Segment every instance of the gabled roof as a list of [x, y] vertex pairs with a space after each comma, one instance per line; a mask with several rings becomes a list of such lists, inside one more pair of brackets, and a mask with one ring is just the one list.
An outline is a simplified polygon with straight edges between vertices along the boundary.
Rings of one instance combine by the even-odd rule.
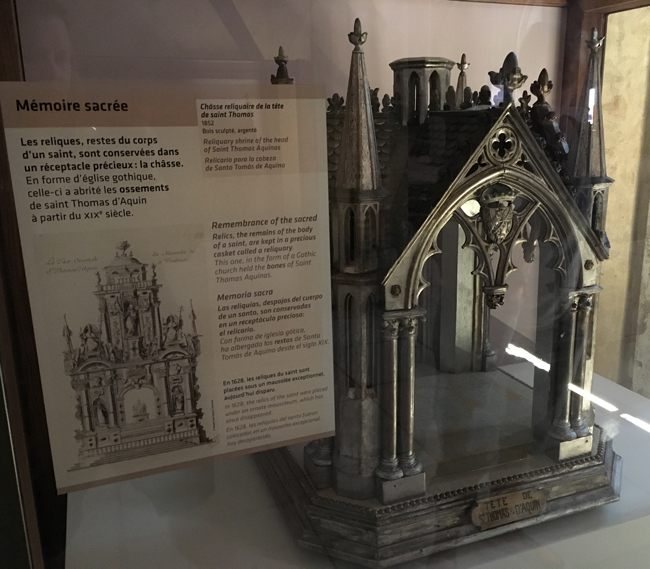
[[[457, 175], [388, 273], [383, 283], [386, 288], [386, 306], [387, 310], [410, 309], [417, 305], [417, 298], [421, 290], [429, 285], [422, 277], [422, 268], [427, 258], [437, 251], [437, 234], [463, 203], [475, 196], [485, 187], [500, 182], [541, 203], [543, 208], [560, 234], [557, 239], [570, 239], [573, 234], [576, 242], [581, 240], [597, 259], [602, 260], [608, 258], [608, 253], [579, 210], [559, 176], [550, 163], [516, 108], [510, 103], [503, 112]], [[574, 247], [576, 253], [583, 250], [575, 242]], [[560, 233], [566, 229], [566, 236]]]

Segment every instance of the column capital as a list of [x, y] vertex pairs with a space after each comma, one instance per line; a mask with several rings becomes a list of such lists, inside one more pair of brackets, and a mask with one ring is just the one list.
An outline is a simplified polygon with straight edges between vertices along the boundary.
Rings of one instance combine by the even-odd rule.
[[576, 312], [578, 310], [593, 310], [593, 299], [602, 289], [602, 287], [595, 285], [576, 290], [572, 290], [568, 292], [569, 308], [572, 312]]
[[389, 338], [397, 338], [399, 330], [399, 320], [383, 320], [382, 325], [382, 329], [384, 337]]
[[426, 314], [426, 310], [422, 308], [417, 307], [412, 309], [404, 310], [389, 310], [384, 312], [382, 316], [385, 321], [396, 320], [400, 320], [406, 318], [420, 318]]
[[593, 310], [593, 299], [594, 293], [590, 294], [583, 294], [578, 297], [578, 309], [581, 311], [589, 311]]
[[418, 328], [418, 323], [422, 316], [411, 316], [400, 319], [399, 324], [399, 330], [402, 335], [416, 335]]

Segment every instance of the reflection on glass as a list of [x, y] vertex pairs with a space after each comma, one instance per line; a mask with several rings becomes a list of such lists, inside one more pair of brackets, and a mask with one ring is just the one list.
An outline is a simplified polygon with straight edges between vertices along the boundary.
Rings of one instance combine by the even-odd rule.
[[650, 433], [650, 424], [640, 419], [630, 415], [626, 413], [621, 414], [621, 418], [626, 420], [638, 427]]

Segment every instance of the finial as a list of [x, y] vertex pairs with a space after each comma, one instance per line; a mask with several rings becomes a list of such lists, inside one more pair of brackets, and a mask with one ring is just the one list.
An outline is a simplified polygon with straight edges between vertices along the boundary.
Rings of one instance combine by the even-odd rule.
[[382, 99], [381, 104], [381, 112], [383, 113], [387, 113], [391, 110], [391, 97], [386, 93]]
[[332, 97], [327, 99], [328, 105], [327, 112], [342, 113], [345, 108], [345, 99], [338, 94], [339, 93], [335, 93]]
[[492, 95], [489, 86], [483, 85], [480, 90], [478, 97], [478, 105], [483, 106], [491, 106], [491, 101]]
[[[122, 252], [122, 256], [126, 256], [126, 251], [130, 248], [130, 244], [126, 241], [123, 241], [117, 244], [117, 250]], [[117, 252], [115, 256], [118, 256]]]
[[276, 74], [271, 76], [271, 84], [294, 84], [294, 79], [289, 77], [287, 67], [288, 58], [285, 54], [282, 46], [280, 46], [278, 51], [278, 55], [273, 58], [278, 67]]
[[444, 110], [452, 110], [456, 109], [457, 100], [456, 96], [456, 92], [453, 86], [450, 85], [445, 95], [445, 101]]
[[460, 72], [458, 78], [456, 89], [456, 107], [461, 108], [465, 102], [464, 97], [464, 93], [466, 86], [466, 71], [469, 66], [466, 59], [466, 55], [463, 53], [461, 58], [461, 62], [456, 64]]
[[463, 91], [463, 99], [459, 107], [459, 108], [463, 110], [471, 108], [473, 105], [472, 99], [473, 95], [471, 87], [466, 87]]
[[379, 88], [375, 88], [373, 89], [369, 87], [369, 91], [371, 106], [373, 113], [379, 113], [381, 106], [378, 96]]
[[359, 18], [356, 18], [354, 24], [354, 31], [348, 34], [349, 41], [355, 46], [355, 50], [361, 50], [361, 45], [364, 44], [367, 38], [367, 32], [362, 32], [361, 24]]
[[585, 41], [590, 50], [593, 52], [597, 51], [603, 45], [605, 38], [604, 36], [599, 38], [598, 35], [598, 30], [594, 27], [591, 31], [591, 38]]
[[538, 106], [545, 103], [545, 97], [551, 91], [553, 87], [553, 83], [549, 80], [547, 71], [544, 67], [539, 75], [538, 80], [533, 82], [530, 87], [531, 93], [537, 97], [537, 99], [533, 106]]
[[282, 46], [280, 46], [278, 51], [278, 55], [274, 58], [275, 62], [279, 65], [281, 61], [282, 62], [286, 63], [288, 61], [288, 57], [285, 54]]
[[524, 84], [528, 77], [522, 74], [519, 66], [517, 57], [514, 52], [510, 52], [506, 57], [501, 68], [498, 73], [493, 71], [489, 72], [490, 79], [493, 85], [503, 87], [503, 103], [506, 105], [513, 101], [512, 92], [520, 87]]
[[467, 62], [465, 53], [463, 53], [461, 59], [460, 63], [456, 64], [461, 73], [464, 74], [470, 64], [468, 63]]

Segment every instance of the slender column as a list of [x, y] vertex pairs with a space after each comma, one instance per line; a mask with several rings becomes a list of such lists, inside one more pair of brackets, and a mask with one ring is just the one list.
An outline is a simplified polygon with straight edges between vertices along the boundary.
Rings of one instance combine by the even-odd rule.
[[569, 418], [569, 385], [572, 381], [573, 371], [573, 361], [575, 337], [577, 302], [576, 297], [570, 297], [568, 304], [563, 311], [559, 321], [557, 335], [556, 384], [556, 395], [554, 407], [553, 423], [549, 432], [550, 437], [560, 440], [572, 440], [576, 438], [576, 434], [571, 429]]
[[115, 427], [117, 420], [117, 410], [115, 405], [114, 390], [112, 383], [109, 383], [107, 390], [107, 402], [109, 406], [109, 422], [109, 427]]
[[161, 416], [165, 418], [171, 417], [172, 415], [169, 403], [169, 376], [167, 367], [160, 369], [156, 365], [156, 369], [152, 371], [154, 379], [154, 385], [158, 390], [161, 400]]
[[190, 371], [183, 373], [183, 382], [185, 398], [184, 404], [185, 414], [190, 414], [194, 412], [194, 405], [192, 393], [192, 387], [190, 379], [191, 369], [190, 365]]
[[[588, 347], [590, 339], [593, 310], [592, 297], [590, 294], [580, 295], [578, 300], [577, 317], [577, 324], [575, 348], [575, 364], [576, 370], [573, 384], [584, 391], [586, 384], [586, 368], [588, 353]], [[589, 435], [589, 418], [585, 416], [583, 401], [583, 397], [577, 393], [571, 393], [570, 416], [571, 427], [575, 432], [578, 437]]]
[[79, 392], [81, 406], [82, 422], [83, 428], [85, 432], [89, 432], [91, 429], [90, 412], [87, 395], [87, 391], [84, 389]]
[[410, 315], [400, 319], [399, 333], [398, 382], [398, 424], [399, 430], [397, 446], [399, 464], [405, 476], [415, 475], [422, 471], [422, 464], [416, 459], [414, 451], [414, 400], [415, 378], [415, 345], [418, 327], [418, 320], [421, 315]]
[[473, 323], [472, 328], [472, 356], [471, 371], [486, 371], [486, 363], [487, 351], [489, 344], [488, 340], [489, 336], [489, 325], [490, 313], [485, 300], [481, 278], [477, 274], [474, 277], [474, 294], [472, 316]]
[[399, 321], [388, 317], [384, 314], [383, 329], [383, 350], [384, 356], [383, 379], [380, 391], [381, 401], [381, 456], [380, 463], [375, 471], [376, 477], [387, 480], [394, 480], [402, 477], [404, 473], [398, 465], [397, 450], [397, 417], [398, 355], [398, 343]]

